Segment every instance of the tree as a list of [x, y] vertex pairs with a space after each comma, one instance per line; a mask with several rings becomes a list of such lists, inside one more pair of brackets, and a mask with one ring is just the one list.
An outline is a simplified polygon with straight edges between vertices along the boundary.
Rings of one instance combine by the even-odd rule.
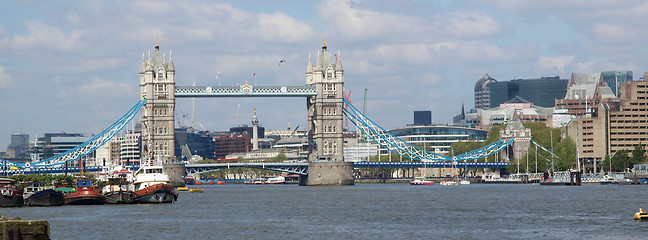
[[608, 171], [609, 173], [610, 169], [611, 163], [610, 165], [611, 158], [609, 154], [606, 154], [605, 159], [602, 161], [601, 166], [604, 171]]
[[617, 150], [611, 159], [612, 163], [612, 171], [617, 172], [623, 172], [627, 168], [629, 163], [628, 150]]
[[635, 146], [635, 147], [632, 152], [632, 157], [630, 160], [630, 168], [633, 168], [635, 164], [638, 164], [644, 162], [646, 159], [646, 152], [645, 147], [643, 144], [639, 143], [639, 145]]
[[568, 136], [560, 140], [560, 141], [555, 147], [556, 152], [555, 153], [559, 158], [555, 160], [556, 164], [556, 171], [568, 170], [568, 169], [576, 167], [577, 161], [576, 156], [577, 158], [576, 151], [576, 143], [572, 139], [572, 138]]
[[283, 162], [289, 159], [284, 155], [286, 154], [280, 153], [279, 154], [271, 159], [268, 160], [268, 162]]

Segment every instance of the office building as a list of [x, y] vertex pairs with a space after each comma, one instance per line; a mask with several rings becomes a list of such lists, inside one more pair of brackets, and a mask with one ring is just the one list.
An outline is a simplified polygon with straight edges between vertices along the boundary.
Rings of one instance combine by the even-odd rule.
[[572, 73], [571, 79], [567, 88], [567, 92], [564, 98], [555, 100], [555, 109], [567, 109], [567, 114], [575, 116], [582, 116], [590, 112], [592, 107], [604, 102], [610, 106], [616, 106], [619, 101], [611, 90], [604, 81], [601, 73], [585, 74]]
[[623, 150], [633, 151], [634, 147], [640, 144], [646, 144], [648, 141], [648, 81], [627, 81], [619, 86], [620, 99], [620, 103], [600, 103], [593, 107], [591, 112], [573, 121], [568, 127], [564, 129], [564, 133], [576, 140], [578, 150], [577, 155], [585, 172], [601, 172], [600, 164], [606, 155], [613, 156], [616, 151]]
[[447, 153], [451, 151], [450, 147], [453, 143], [461, 141], [467, 141], [472, 139], [478, 141], [484, 141], [487, 137], [488, 131], [479, 129], [442, 125], [435, 125], [431, 126], [408, 126], [391, 130], [389, 132], [401, 139], [411, 144], [423, 147], [429, 151], [439, 153]]
[[421, 126], [427, 126], [432, 124], [431, 115], [431, 111], [414, 111], [414, 125]]
[[616, 71], [607, 71], [601, 72], [601, 73], [603, 80], [611, 90], [616, 97], [619, 97], [619, 91], [620, 85], [627, 81], [632, 81], [633, 79], [633, 72], [631, 71], [626, 70], [618, 71], [614, 70]]
[[490, 103], [489, 108], [494, 108], [504, 103], [517, 96], [518, 96], [535, 105], [541, 107], [554, 107], [556, 99], [562, 99], [565, 95], [567, 87], [569, 81], [566, 79], [561, 79], [557, 76], [553, 77], [544, 77], [532, 79], [516, 79], [508, 81], [494, 82], [489, 85], [489, 95]]
[[489, 88], [490, 84], [497, 82], [496, 80], [486, 73], [483, 77], [478, 80], [474, 87], [474, 91], [475, 109], [486, 109], [490, 108], [490, 92]]

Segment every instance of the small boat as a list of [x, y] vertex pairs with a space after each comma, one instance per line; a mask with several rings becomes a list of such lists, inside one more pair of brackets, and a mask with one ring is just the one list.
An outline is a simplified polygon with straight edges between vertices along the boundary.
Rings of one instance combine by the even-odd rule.
[[134, 195], [133, 188], [132, 184], [129, 184], [126, 178], [122, 177], [114, 177], [108, 179], [108, 184], [101, 190], [106, 199], [106, 203], [111, 204], [128, 204], [133, 203], [134, 199]]
[[439, 183], [440, 185], [445, 186], [458, 186], [459, 184], [459, 182], [454, 180], [453, 178], [447, 178], [445, 179]]
[[609, 176], [605, 176], [599, 183], [602, 185], [612, 185], [619, 184], [620, 182], [620, 180], [608, 175]]
[[136, 173], [134, 184], [135, 188], [134, 195], [134, 201], [137, 203], [172, 203], [177, 200], [178, 195], [175, 190], [170, 184], [170, 179], [168, 175], [163, 172], [163, 166], [142, 166]]
[[0, 207], [20, 207], [24, 205], [23, 192], [15, 186], [15, 180], [6, 178], [0, 178]]
[[190, 176], [186, 176], [185, 179], [185, 184], [188, 185], [194, 185], [195, 183], [196, 182], [194, 177]]
[[426, 178], [420, 178], [418, 177], [410, 181], [410, 185], [434, 185], [434, 182], [429, 180], [424, 179]]
[[65, 204], [72, 205], [101, 205], [106, 203], [106, 198], [100, 192], [96, 190], [92, 183], [90, 179], [82, 178], [77, 180], [77, 190], [74, 192], [68, 193], [64, 195], [65, 199]]
[[470, 181], [463, 179], [459, 181], [459, 185], [469, 185], [470, 183]]
[[252, 185], [256, 185], [275, 184], [284, 184], [285, 182], [285, 178], [282, 176], [267, 176], [263, 177], [250, 179], [249, 180], [245, 182], [245, 184]]
[[189, 188], [185, 186], [186, 187], [179, 187], [178, 186], [177, 191], [189, 191]]
[[44, 182], [32, 182], [26, 187], [25, 187], [23, 196], [24, 200], [24, 205], [29, 206], [60, 206], [65, 204], [65, 199], [63, 193], [55, 190], [50, 187], [48, 188]]
[[188, 191], [191, 192], [202, 193], [203, 191], [203, 189], [201, 188], [192, 188]]
[[643, 212], [641, 208], [640, 208], [639, 212], [635, 213], [634, 218], [634, 220], [648, 220], [648, 212]]

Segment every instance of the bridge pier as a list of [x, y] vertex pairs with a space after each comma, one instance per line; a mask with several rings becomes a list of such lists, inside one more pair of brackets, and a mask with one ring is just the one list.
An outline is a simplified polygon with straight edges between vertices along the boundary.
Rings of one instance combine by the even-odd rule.
[[170, 179], [170, 184], [173, 188], [178, 187], [185, 186], [185, 182], [184, 179], [186, 175], [185, 163], [171, 163], [169, 164], [163, 164], [163, 171], [168, 174], [168, 175]]
[[353, 174], [354, 162], [308, 162], [308, 176], [300, 175], [300, 186], [317, 186], [340, 185], [354, 185], [354, 179]]

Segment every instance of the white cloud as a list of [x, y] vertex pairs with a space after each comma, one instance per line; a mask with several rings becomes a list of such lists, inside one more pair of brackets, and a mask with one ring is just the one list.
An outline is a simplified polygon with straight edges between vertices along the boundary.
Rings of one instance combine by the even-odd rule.
[[378, 12], [373, 10], [352, 8], [349, 4], [342, 0], [328, 0], [319, 5], [319, 9], [320, 15], [324, 21], [332, 25], [330, 29], [334, 31], [339, 31], [341, 36], [351, 39], [358, 40], [362, 40], [379, 38], [383, 39], [388, 38], [390, 39], [404, 37], [403, 33], [421, 33], [421, 26], [425, 25], [421, 18], [393, 14], [385, 12]]
[[81, 44], [80, 39], [83, 34], [83, 31], [77, 30], [73, 30], [67, 33], [58, 28], [49, 26], [37, 21], [27, 21], [25, 25], [28, 31], [28, 35], [15, 35], [11, 40], [11, 46], [16, 49], [51, 49], [64, 51], [77, 50]]
[[603, 23], [598, 23], [593, 27], [592, 32], [594, 35], [595, 39], [613, 43], [621, 41], [628, 41], [632, 39], [637, 39], [637, 35], [634, 30], [628, 29], [624, 27], [617, 24]]
[[55, 72], [61, 74], [68, 74], [89, 73], [98, 72], [98, 71], [114, 69], [121, 67], [125, 65], [127, 61], [125, 59], [117, 58], [99, 58], [97, 59], [81, 59], [77, 62], [72, 64], [60, 64], [60, 65], [50, 69]]
[[273, 14], [260, 14], [258, 18], [258, 24], [260, 29], [258, 33], [263, 40], [271, 42], [278, 42], [289, 43], [304, 42], [309, 40], [316, 35], [310, 26], [282, 13], [275, 13]]
[[483, 37], [496, 35], [500, 30], [500, 24], [493, 18], [487, 14], [480, 12], [472, 11], [474, 12], [468, 12], [462, 11], [460, 12], [454, 12], [449, 16], [441, 16], [437, 17], [437, 24], [439, 24], [438, 28], [457, 37], [465, 38], [466, 37]]
[[97, 78], [92, 79], [94, 80], [88, 81], [83, 81], [81, 84], [74, 88], [73, 92], [67, 93], [70, 96], [88, 96], [92, 97], [107, 96], [118, 98], [122, 96], [134, 96], [133, 94], [137, 95], [139, 90], [138, 86], [133, 84], [130, 82], [123, 82], [113, 81]]
[[11, 82], [11, 78], [8, 74], [4, 73], [5, 69], [4, 67], [0, 66], [0, 87], [7, 87]]
[[544, 57], [540, 57], [537, 62], [536, 66], [541, 69], [548, 69], [552, 70], [554, 69], [560, 71], [558, 72], [563, 72], [568, 64], [572, 64], [576, 56], [572, 55], [568, 55], [566, 56]]

